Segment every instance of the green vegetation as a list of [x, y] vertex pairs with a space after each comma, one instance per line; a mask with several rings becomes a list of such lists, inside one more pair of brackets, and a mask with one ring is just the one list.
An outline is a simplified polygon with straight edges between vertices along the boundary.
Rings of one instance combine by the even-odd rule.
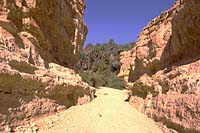
[[19, 47], [22, 48], [24, 47], [23, 42], [19, 36], [18, 34], [18, 30], [15, 26], [15, 25], [9, 22], [6, 22], [0, 21], [0, 26], [6, 30], [15, 37], [16, 42]]
[[[8, 3], [7, 8], [11, 10], [9, 12], [7, 18], [13, 22], [16, 26], [18, 29], [18, 30], [22, 31], [23, 29], [23, 25], [22, 20], [23, 18], [27, 18], [31, 16], [30, 15], [28, 12], [23, 12], [22, 8], [20, 7], [14, 6], [15, 4], [15, 2], [11, 1], [9, 2]], [[23, 1], [22, 4], [25, 5], [26, 5], [26, 1]]]
[[78, 97], [82, 97], [84, 96], [82, 88], [78, 86], [74, 86], [65, 84], [62, 85], [58, 85], [54, 86], [52, 90], [53, 90], [49, 96], [47, 96], [51, 99], [56, 101], [56, 103], [60, 104], [58, 105], [63, 105], [67, 107], [73, 106], [77, 104], [77, 101]]
[[[43, 34], [40, 30], [40, 29], [32, 25], [30, 25], [30, 27], [26, 29], [25, 30], [30, 33], [35, 37], [38, 39], [40, 45], [41, 43], [41, 47], [43, 44], [45, 46], [49, 46], [44, 43], [47, 43], [45, 38]], [[36, 44], [38, 43], [33, 43]]]
[[154, 88], [150, 86], [146, 85], [145, 86], [142, 82], [138, 81], [136, 82], [135, 83], [133, 87], [135, 89], [132, 89], [132, 94], [133, 96], [137, 96], [142, 98], [145, 99], [149, 91], [150, 93], [151, 91], [151, 95], [152, 93], [154, 97], [156, 95], [154, 91]]
[[[43, 94], [44, 96], [44, 91], [47, 86], [47, 84], [41, 82], [36, 80], [28, 79], [23, 78], [21, 75], [17, 74], [13, 75], [1, 73], [0, 76], [0, 90], [3, 94], [4, 93], [5, 98], [11, 98], [5, 103], [1, 103], [6, 100], [0, 101], [0, 102], [2, 106], [1, 113], [6, 114], [8, 114], [8, 110], [10, 107], [13, 108], [19, 107], [21, 105], [20, 100], [21, 99], [23, 99], [23, 101], [28, 103], [28, 102], [32, 101], [35, 97], [36, 92], [40, 92], [37, 95], [37, 96], [42, 97]], [[16, 118], [21, 120], [25, 118], [24, 117], [23, 115]], [[12, 121], [12, 117], [11, 119], [9, 116], [8, 121]]]
[[12, 91], [16, 91], [16, 90], [20, 92], [20, 90], [24, 90], [24, 92], [28, 90], [31, 90], [35, 92], [35, 90], [45, 90], [43, 89], [47, 86], [45, 84], [35, 80], [25, 79], [23, 78], [19, 75], [14, 75], [4, 74], [0, 74], [0, 89], [5, 91], [6, 92], [11, 93]]
[[8, 13], [8, 17], [7, 18], [13, 22], [17, 27], [19, 30], [22, 30], [23, 26], [22, 21], [23, 16], [22, 9], [17, 7], [10, 6], [10, 8], [9, 6], [10, 12]]
[[119, 89], [123, 89], [125, 88], [125, 84], [123, 80], [117, 77], [118, 72], [119, 73], [121, 65], [120, 60], [120, 52], [127, 50], [129, 50], [133, 47], [134, 43], [132, 43], [124, 45], [120, 45], [116, 44], [113, 40], [111, 40], [107, 43], [103, 44], [97, 44], [95, 45], [89, 44], [85, 47], [83, 51], [81, 51], [80, 58], [81, 58], [78, 64], [77, 65], [79, 72], [83, 80], [92, 86], [97, 87], [101, 86], [105, 86]]
[[14, 69], [18, 70], [18, 71], [30, 74], [35, 74], [35, 70], [37, 70], [37, 68], [28, 64], [29, 63], [24, 62], [20, 62], [13, 60], [9, 62], [9, 65]]
[[169, 120], [165, 118], [160, 119], [156, 118], [157, 119], [153, 119], [157, 122], [161, 122], [169, 128], [173, 129], [180, 133], [198, 133], [200, 132], [194, 129], [191, 129], [183, 127], [183, 126], [176, 123], [172, 122]]
[[0, 62], [4, 62], [5, 60], [5, 58], [1, 58], [0, 56]]
[[[54, 86], [54, 87], [49, 95], [46, 95], [45, 90], [45, 89], [48, 85], [47, 83], [43, 83], [39, 81], [30, 79], [26, 79], [21, 76], [22, 75], [17, 74], [13, 75], [1, 73], [0, 76], [0, 91], [6, 94], [10, 94], [10, 96], [12, 96], [18, 94], [20, 95], [20, 97], [16, 97], [16, 101], [13, 101], [16, 103], [11, 103], [10, 107], [11, 106], [13, 107], [17, 107], [20, 105], [19, 100], [19, 98], [22, 98], [27, 102], [31, 101], [34, 97], [35, 98], [36, 91], [38, 92], [37, 95], [37, 96], [43, 98], [41, 97], [48, 98], [54, 100], [57, 104], [67, 106], [65, 107], [69, 107], [75, 105], [76, 105], [78, 97], [80, 97], [84, 96], [82, 88], [77, 86], [65, 85], [58, 85]], [[7, 113], [7, 108], [4, 113]]]
[[38, 41], [34, 38], [32, 37], [28, 37], [28, 40], [33, 44], [36, 46], [40, 46], [39, 45]]
[[82, 71], [80, 74], [84, 82], [86, 82], [90, 85], [96, 87], [101, 86], [105, 86], [107, 82], [104, 76], [100, 74], [97, 74], [93, 72], [85, 71], [86, 72]]
[[2, 0], [0, 0], [0, 5], [3, 5], [4, 3], [4, 1]]
[[14, 36], [16, 36], [18, 33], [17, 29], [14, 24], [7, 22], [0, 21], [0, 26], [1, 26], [10, 33]]

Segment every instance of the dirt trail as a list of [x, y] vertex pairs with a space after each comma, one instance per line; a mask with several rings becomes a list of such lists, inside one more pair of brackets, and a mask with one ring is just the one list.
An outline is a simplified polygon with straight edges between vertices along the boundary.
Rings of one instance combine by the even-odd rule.
[[52, 116], [41, 119], [34, 123], [39, 126], [39, 132], [46, 133], [161, 133], [161, 131], [152, 120], [149, 119], [144, 115], [140, 113], [123, 100], [127, 97], [124, 91], [108, 88], [103, 88], [98, 90], [97, 91], [97, 98], [93, 101], [91, 103], [79, 106], [72, 107], [66, 111]]

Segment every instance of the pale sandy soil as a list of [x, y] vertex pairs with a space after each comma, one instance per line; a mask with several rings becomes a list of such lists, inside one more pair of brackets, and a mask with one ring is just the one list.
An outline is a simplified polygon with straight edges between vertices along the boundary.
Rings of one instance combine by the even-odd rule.
[[162, 131], [156, 126], [155, 122], [148, 118], [144, 115], [129, 105], [129, 103], [124, 101], [127, 97], [124, 91], [108, 88], [103, 88], [96, 91], [97, 98], [93, 101], [91, 103], [79, 106], [72, 107], [66, 111], [52, 116], [46, 117], [35, 122], [39, 129], [39, 132], [44, 133], [161, 133]]

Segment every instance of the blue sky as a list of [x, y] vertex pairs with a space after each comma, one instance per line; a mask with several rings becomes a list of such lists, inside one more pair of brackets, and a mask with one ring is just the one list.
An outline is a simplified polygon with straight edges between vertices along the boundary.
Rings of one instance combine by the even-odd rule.
[[98, 43], [102, 43], [106, 42], [110, 39], [112, 39], [116, 42], [121, 44], [128, 43], [134, 41], [136, 41], [138, 35], [144, 27], [145, 26], [146, 26], [148, 22], [173, 5], [173, 3], [177, 0], [85, 0], [86, 4], [86, 9], [84, 18], [89, 30], [85, 44], [91, 43], [95, 44]]

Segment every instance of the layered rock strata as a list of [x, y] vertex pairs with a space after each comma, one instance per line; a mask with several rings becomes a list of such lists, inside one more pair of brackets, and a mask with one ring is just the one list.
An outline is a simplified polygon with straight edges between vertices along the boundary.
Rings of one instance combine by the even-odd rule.
[[[127, 79], [128, 87], [132, 92], [130, 100], [139, 110], [143, 110], [145, 113], [145, 109], [150, 110], [148, 114], [156, 120], [161, 121], [167, 125], [181, 132], [186, 131], [192, 132], [196, 130], [200, 131], [199, 127], [200, 119], [199, 105], [200, 99], [199, 73], [200, 67], [199, 62], [200, 52], [200, 41], [199, 37], [200, 33], [199, 27], [200, 19], [200, 1], [196, 0], [178, 0], [170, 9], [164, 12], [159, 16], [152, 20], [143, 30], [140, 34], [135, 47], [130, 51], [121, 53], [121, 57], [122, 67], [119, 76]], [[152, 94], [152, 98], [148, 97]], [[129, 55], [125, 57], [124, 55]]]
[[29, 120], [34, 117], [50, 114], [67, 108], [74, 105], [87, 103], [93, 99], [94, 97], [95, 90], [87, 84], [81, 81], [81, 77], [72, 70], [70, 69], [76, 64], [79, 57], [79, 52], [82, 47], [87, 32], [87, 28], [84, 23], [83, 19], [85, 4], [83, 0], [56, 0], [52, 1], [46, 0], [1, 0], [0, 4], [0, 61], [0, 132], [8, 123], [12, 126], [18, 125], [24, 120]]
[[[42, 0], [2, 0], [1, 5], [0, 21], [1, 31], [1, 48], [9, 51], [13, 53], [18, 53], [20, 54], [26, 50], [27, 56], [32, 56], [34, 62], [29, 62], [36, 65], [39, 61], [35, 56], [35, 51], [47, 62], [51, 63], [56, 63], [68, 67], [72, 67], [78, 62], [79, 52], [83, 45], [87, 32], [87, 28], [84, 23], [83, 19], [85, 4], [83, 0], [58, 0], [54, 1]], [[9, 42], [10, 46], [6, 45], [4, 41]]]

